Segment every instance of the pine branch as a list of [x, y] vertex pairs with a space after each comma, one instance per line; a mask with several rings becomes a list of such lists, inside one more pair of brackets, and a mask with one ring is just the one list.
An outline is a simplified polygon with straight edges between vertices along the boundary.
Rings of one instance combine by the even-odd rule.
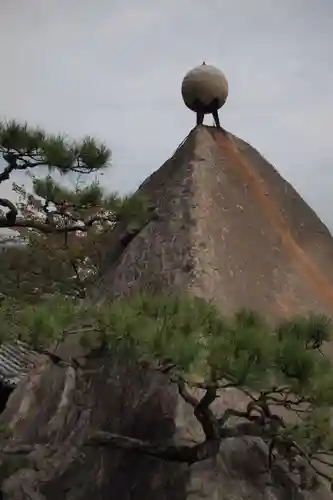
[[[192, 464], [216, 456], [219, 452], [221, 440], [247, 436], [267, 438], [267, 433], [262, 425], [258, 425], [259, 418], [248, 416], [246, 412], [238, 412], [230, 409], [225, 412], [224, 418], [217, 420], [213, 413], [209, 407], [216, 397], [216, 391], [213, 389], [208, 389], [200, 401], [188, 391], [185, 386], [185, 382], [178, 380], [178, 386], [179, 392], [184, 401], [191, 405], [194, 409], [194, 414], [202, 427], [206, 438], [203, 442], [193, 446], [184, 446], [157, 444], [142, 440], [103, 431], [99, 431], [92, 434], [86, 443], [87, 446], [103, 446], [107, 447], [112, 446], [138, 452], [164, 460]], [[241, 423], [230, 427], [224, 427], [224, 423], [232, 416], [247, 418], [250, 422]]]
[[97, 143], [93, 138], [87, 137], [80, 142], [68, 142], [63, 136], [49, 135], [39, 129], [28, 128], [27, 124], [20, 124], [14, 121], [6, 123], [0, 123], [0, 153], [7, 164], [0, 176], [0, 183], [9, 179], [11, 174], [15, 170], [29, 170], [39, 166], [44, 166], [52, 169], [56, 169], [64, 174], [69, 172], [84, 173], [86, 174], [98, 171], [108, 166], [111, 152], [105, 145]]
[[85, 445], [112, 446], [119, 448], [138, 452], [168, 461], [173, 461], [191, 464], [211, 457], [216, 455], [218, 451], [215, 444], [209, 441], [193, 446], [194, 447], [172, 445], [154, 444], [137, 439], [101, 431], [100, 431], [93, 434]]
[[11, 174], [14, 170], [18, 168], [16, 159], [15, 155], [9, 153], [4, 152], [0, 146], [0, 151], [3, 155], [4, 160], [7, 161], [8, 164], [0, 174], [0, 183], [5, 182], [3, 181], [9, 180]]
[[2, 206], [9, 209], [5, 216], [6, 217], [0, 217], [0, 221], [2, 218], [5, 222], [5, 225], [0, 227], [12, 227], [16, 224], [16, 220], [18, 212], [17, 208], [16, 207], [10, 200], [2, 198], [0, 198], [0, 206]]
[[[49, 234], [54, 233], [66, 233], [78, 231], [84, 232], [94, 224], [94, 223], [109, 220], [109, 218], [104, 216], [96, 215], [92, 217], [89, 217], [80, 223], [75, 223], [71, 225], [63, 226], [57, 226], [53, 224], [39, 222], [32, 219], [16, 218], [17, 210], [13, 203], [8, 200], [0, 199], [0, 205], [10, 208], [9, 212], [4, 216], [0, 216], [0, 228], [26, 228], [35, 229], [43, 233]], [[15, 221], [14, 218], [14, 213], [15, 215]]]
[[178, 383], [179, 392], [183, 399], [194, 408], [194, 414], [202, 427], [206, 437], [205, 441], [193, 446], [183, 446], [159, 444], [155, 444], [145, 441], [103, 431], [95, 432], [85, 444], [89, 446], [114, 446], [120, 448], [138, 452], [168, 461], [173, 461], [191, 464], [204, 460], [217, 455], [219, 451], [221, 441], [218, 423], [213, 413], [209, 407], [216, 397], [216, 391], [212, 389], [208, 389], [202, 399], [198, 400], [188, 392], [183, 381], [179, 380]]

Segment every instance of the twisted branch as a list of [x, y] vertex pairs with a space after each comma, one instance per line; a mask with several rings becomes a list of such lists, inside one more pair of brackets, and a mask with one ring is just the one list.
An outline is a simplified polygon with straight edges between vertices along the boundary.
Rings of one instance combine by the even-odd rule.
[[112, 446], [133, 451], [138, 451], [147, 455], [162, 459], [191, 464], [217, 455], [219, 451], [221, 439], [217, 420], [209, 407], [217, 396], [215, 389], [207, 389], [203, 397], [200, 401], [188, 392], [183, 381], [179, 380], [178, 385], [179, 392], [183, 399], [193, 407], [195, 416], [202, 426], [206, 439], [201, 443], [191, 446], [155, 444], [149, 442], [134, 438], [127, 437], [103, 431], [94, 432], [86, 442], [86, 446]]

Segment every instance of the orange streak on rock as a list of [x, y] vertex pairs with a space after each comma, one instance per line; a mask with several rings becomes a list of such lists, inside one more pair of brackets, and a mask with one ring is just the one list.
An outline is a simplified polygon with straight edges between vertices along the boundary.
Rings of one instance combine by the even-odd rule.
[[234, 165], [239, 168], [246, 179], [249, 186], [263, 208], [273, 227], [278, 233], [285, 249], [310, 280], [312, 284], [317, 290], [320, 296], [325, 300], [333, 307], [333, 287], [319, 268], [313, 261], [296, 242], [290, 232], [289, 228], [280, 211], [279, 207], [274, 198], [270, 195], [268, 187], [264, 180], [258, 174], [248, 161], [246, 161], [238, 151], [232, 140], [225, 131], [213, 131], [212, 134], [217, 145], [229, 158]]

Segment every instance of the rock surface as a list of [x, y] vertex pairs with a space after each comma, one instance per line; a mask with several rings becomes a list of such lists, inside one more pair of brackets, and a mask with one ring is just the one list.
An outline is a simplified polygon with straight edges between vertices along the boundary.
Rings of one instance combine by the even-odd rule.
[[[258, 310], [272, 318], [311, 310], [331, 314], [333, 309], [333, 241], [327, 229], [294, 190], [251, 146], [222, 130], [198, 126], [170, 159], [139, 188], [157, 208], [157, 218], [148, 223], [120, 250], [115, 251], [112, 235], [103, 277], [92, 294], [93, 300], [108, 300], [144, 289], [154, 292], [169, 289], [199, 295], [214, 300], [223, 313], [229, 313], [244, 305]], [[87, 500], [93, 498], [101, 500], [170, 500], [297, 500], [306, 499], [327, 500], [333, 497], [327, 492], [304, 494], [295, 490], [286, 476], [278, 469], [272, 477], [263, 472], [266, 461], [265, 450], [255, 440], [231, 439], [223, 441], [219, 457], [190, 466], [169, 463], [129, 451], [83, 447], [83, 443], [92, 430], [105, 430], [152, 441], [196, 442], [202, 440], [202, 432], [192, 412], [165, 377], [112, 357], [100, 357], [96, 355], [87, 358], [81, 369], [53, 365], [43, 358], [13, 393], [5, 411], [0, 418], [0, 425], [10, 437], [9, 446], [20, 446], [20, 454], [0, 454], [0, 471], [2, 498], [6, 500]], [[240, 406], [245, 398], [230, 390], [215, 404], [218, 415], [227, 405]], [[61, 348], [61, 356], [84, 358], [72, 337]]]
[[170, 286], [178, 291], [188, 291], [215, 301], [223, 313], [229, 313], [243, 305], [275, 318], [314, 310], [331, 315], [333, 311], [333, 240], [327, 228], [298, 194], [256, 150], [246, 143], [225, 131], [203, 126], [195, 128], [172, 157], [143, 183], [140, 189], [157, 207], [159, 217], [144, 227], [128, 246], [117, 261], [109, 265], [99, 286], [99, 293], [104, 297], [111, 297], [132, 293], [144, 288], [154, 292]]

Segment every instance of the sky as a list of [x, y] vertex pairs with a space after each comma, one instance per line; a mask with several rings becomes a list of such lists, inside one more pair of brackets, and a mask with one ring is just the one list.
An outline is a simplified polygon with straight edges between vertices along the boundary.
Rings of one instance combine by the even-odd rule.
[[[205, 61], [218, 67], [224, 72], [229, 82], [229, 98], [219, 114], [222, 126], [248, 142], [262, 153], [299, 192], [333, 232], [333, 137], [333, 0], [93, 0], [1, 0], [0, 5], [0, 118], [15, 119], [39, 126], [52, 133], [64, 133], [75, 139], [91, 134], [112, 148], [113, 168], [103, 179], [107, 190], [123, 193], [133, 190], [168, 158], [194, 125], [195, 117], [183, 104], [180, 91], [182, 79], [187, 71]], [[0, 195], [9, 195], [11, 182], [0, 185]], [[210, 116], [204, 123], [212, 124]]]

